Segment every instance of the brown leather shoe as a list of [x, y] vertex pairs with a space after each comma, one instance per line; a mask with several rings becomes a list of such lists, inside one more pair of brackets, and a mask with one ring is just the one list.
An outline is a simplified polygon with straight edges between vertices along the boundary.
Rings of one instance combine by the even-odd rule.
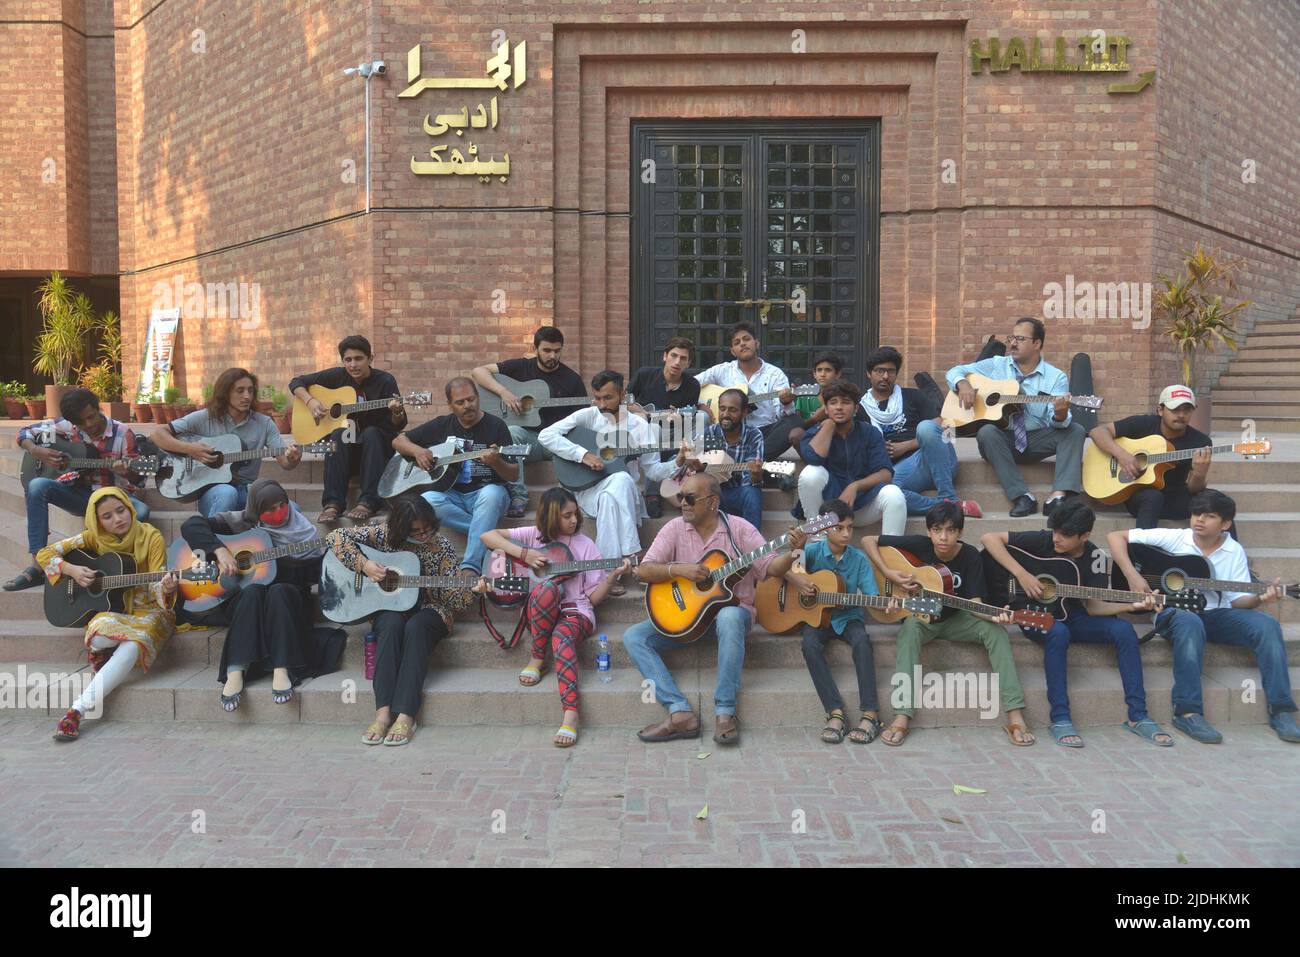
[[718, 715], [715, 722], [715, 732], [712, 740], [720, 746], [731, 746], [740, 744], [740, 729], [738, 716], [730, 715]]
[[671, 713], [661, 722], [648, 726], [640, 731], [637, 736], [642, 741], [648, 743], [666, 742], [681, 739], [692, 739], [700, 737], [700, 723], [693, 711]]

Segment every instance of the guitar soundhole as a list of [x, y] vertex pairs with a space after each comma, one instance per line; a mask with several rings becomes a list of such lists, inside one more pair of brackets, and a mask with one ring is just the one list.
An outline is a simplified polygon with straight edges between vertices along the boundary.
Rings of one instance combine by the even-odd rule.
[[382, 581], [378, 583], [381, 590], [391, 593], [397, 590], [397, 581], [399, 576], [393, 572], [389, 572]]
[[607, 447], [601, 449], [599, 455], [605, 461], [612, 461], [616, 456], [615, 450]]
[[338, 418], [342, 416], [343, 412], [343, 408], [341, 403], [334, 403], [329, 407], [328, 414], [330, 418]]
[[241, 572], [247, 572], [253, 565], [251, 554], [247, 552], [241, 552], [236, 557], [236, 564]]
[[984, 397], [984, 403], [987, 408], [997, 405], [1001, 400], [1000, 393], [990, 393]]
[[519, 399], [520, 410], [524, 413], [529, 413], [533, 411], [534, 405], [534, 397], [530, 396], [524, 396]]
[[[1040, 578], [1039, 581], [1042, 586], [1041, 602], [1049, 603], [1056, 599], [1056, 583], [1050, 579]], [[1043, 605], [1036, 605], [1034, 610], [1042, 610]]]
[[1176, 592], [1183, 590], [1185, 583], [1185, 577], [1180, 571], [1170, 571], [1166, 575], [1162, 584], [1170, 591]]
[[90, 585], [86, 586], [86, 590], [89, 594], [97, 596], [103, 593], [102, 583], [102, 574], [100, 574], [92, 581]]
[[808, 596], [801, 592], [799, 594], [799, 602], [802, 607], [806, 609], [811, 609], [817, 602], [817, 593], [812, 596]]

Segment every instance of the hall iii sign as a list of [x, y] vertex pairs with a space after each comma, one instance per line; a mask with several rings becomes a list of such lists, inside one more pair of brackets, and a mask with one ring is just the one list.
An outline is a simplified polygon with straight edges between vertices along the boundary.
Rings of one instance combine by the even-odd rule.
[[[1131, 70], [1126, 56], [1132, 41], [1121, 35], [1107, 36], [1101, 29], [1074, 41], [1060, 35], [1053, 39], [1012, 37], [1003, 48], [1001, 38], [972, 39], [970, 43], [971, 74], [980, 75], [986, 65], [989, 73], [1005, 73], [1015, 66], [1020, 72], [1089, 73], [1126, 73]], [[1138, 80], [1130, 83], [1113, 83], [1108, 86], [1108, 93], [1137, 93], [1154, 81], [1156, 70], [1140, 73]]]

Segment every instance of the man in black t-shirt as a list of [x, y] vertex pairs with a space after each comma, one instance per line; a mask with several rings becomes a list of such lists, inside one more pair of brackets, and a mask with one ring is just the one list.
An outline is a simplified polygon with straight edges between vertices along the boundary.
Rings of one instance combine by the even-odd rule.
[[[958, 499], [955, 484], [958, 461], [953, 436], [945, 436], [939, 417], [939, 410], [920, 389], [902, 387], [896, 382], [904, 359], [894, 347], [884, 346], [873, 351], [866, 360], [868, 388], [861, 400], [861, 408], [884, 437], [894, 470], [894, 482], [903, 490], [910, 515], [924, 515], [940, 500], [956, 500], [967, 517], [982, 518], [982, 511], [978, 503]], [[936, 498], [923, 494], [932, 488], [936, 490]]]
[[[912, 615], [905, 619], [897, 637], [895, 671], [892, 680], [895, 718], [881, 738], [888, 746], [902, 745], [923, 690], [916, 679], [919, 672], [921, 646], [935, 638], [983, 644], [998, 680], [1001, 702], [1009, 723], [1003, 727], [1014, 745], [1023, 747], [1035, 743], [1023, 716], [1025, 701], [1012, 654], [1009, 635], [1001, 625], [1012, 620], [1008, 611], [994, 618], [961, 609], [946, 608], [939, 618], [924, 622]], [[927, 535], [867, 536], [862, 539], [863, 548], [884, 577], [899, 587], [911, 591], [916, 585], [913, 575], [887, 568], [879, 549], [890, 546], [908, 551], [924, 563], [945, 565], [953, 575], [953, 591], [956, 596], [982, 602], [986, 589], [982, 561], [978, 550], [960, 540], [965, 516], [957, 502], [940, 501], [926, 513]]]
[[1210, 437], [1188, 425], [1196, 403], [1193, 391], [1184, 385], [1172, 385], [1161, 391], [1156, 414], [1135, 415], [1110, 423], [1099, 425], [1089, 433], [1095, 445], [1104, 453], [1115, 457], [1121, 469], [1134, 476], [1139, 470], [1134, 456], [1115, 441], [1116, 437], [1137, 439], [1160, 434], [1175, 450], [1206, 448], [1192, 459], [1179, 461], [1164, 473], [1164, 488], [1141, 486], [1125, 502], [1127, 509], [1137, 519], [1136, 528], [1156, 528], [1160, 519], [1185, 520], [1190, 517], [1189, 505], [1192, 497], [1206, 489], [1212, 454], [1209, 449], [1213, 444]]
[[[669, 411], [695, 406], [699, 398], [700, 384], [695, 377], [687, 374], [694, 348], [691, 340], [682, 337], [668, 339], [664, 349], [662, 367], [647, 366], [640, 369], [633, 375], [627, 390], [636, 402], [628, 410], [644, 417], [657, 427], [666, 450], [660, 454], [662, 462], [675, 455], [673, 448], [698, 433], [688, 431], [682, 415]], [[658, 485], [647, 477], [644, 502], [650, 518], [660, 518], [663, 510]], [[692, 420], [691, 425], [702, 429], [708, 424], [706, 417], [702, 420]], [[654, 412], [647, 412], [646, 406], [654, 406]]]
[[318, 423], [327, 413], [324, 405], [309, 394], [308, 387], [315, 385], [330, 389], [350, 387], [357, 392], [358, 402], [393, 397], [388, 407], [348, 415], [355, 424], [355, 441], [345, 441], [347, 430], [338, 428], [328, 437], [336, 443], [337, 451], [326, 456], [322, 498], [322, 511], [315, 521], [328, 524], [336, 521], [346, 504], [348, 479], [359, 473], [360, 491], [357, 505], [345, 516], [358, 523], [367, 521], [381, 508], [382, 501], [378, 493], [378, 483], [392, 451], [392, 440], [408, 422], [393, 374], [373, 368], [371, 344], [364, 336], [354, 335], [343, 339], [338, 345], [342, 366], [292, 378], [288, 387], [291, 394], [305, 403]]
[[[429, 491], [422, 495], [433, 506], [442, 525], [467, 535], [467, 546], [461, 566], [481, 575], [486, 548], [481, 539], [483, 533], [496, 528], [510, 501], [506, 483], [517, 479], [522, 467], [492, 451], [482, 457], [451, 466], [461, 471], [456, 483], [445, 492]], [[426, 469], [433, 463], [429, 448], [451, 439], [457, 440], [460, 453], [511, 445], [511, 434], [503, 419], [481, 412], [478, 390], [471, 379], [456, 376], [446, 384], [445, 392], [453, 414], [436, 418], [398, 436], [392, 444], [396, 452], [414, 459], [418, 467]]]
[[[1071, 720], [1067, 684], [1067, 652], [1071, 642], [1113, 644], [1128, 711], [1126, 728], [1159, 746], [1171, 746], [1174, 739], [1150, 718], [1147, 712], [1138, 637], [1132, 624], [1114, 617], [1125, 612], [1150, 613], [1156, 609], [1155, 595], [1149, 595], [1145, 601], [1131, 604], [1106, 602], [1096, 599], [1065, 599], [1066, 621], [1057, 621], [1047, 633], [1022, 628], [1024, 635], [1044, 646], [1044, 665], [1051, 716], [1050, 731], [1058, 744], [1077, 749], [1085, 744]], [[1035, 576], [1018, 561], [1007, 545], [1040, 558], [1068, 558], [1078, 567], [1080, 586], [1095, 588], [1109, 588], [1109, 563], [1104, 553], [1088, 540], [1096, 518], [1091, 508], [1077, 498], [1063, 503], [1048, 517], [1049, 530], [1011, 533], [993, 532], [985, 534], [981, 541], [988, 555], [1012, 574], [1022, 591], [1032, 598], [1039, 598], [1043, 589]]]
[[[587, 398], [585, 385], [578, 373], [560, 361], [564, 343], [564, 335], [554, 326], [542, 326], [534, 333], [533, 342], [536, 355], [475, 367], [472, 372], [473, 381], [481, 388], [500, 398], [512, 411], [519, 412], [518, 398], [492, 377], [498, 373], [520, 382], [545, 381], [553, 398]], [[571, 406], [546, 407], [539, 410], [541, 425], [535, 429], [514, 425], [509, 427], [514, 442], [531, 444], [531, 452], [521, 460], [518, 479], [508, 483], [510, 499], [508, 518], [523, 518], [528, 504], [528, 494], [524, 479], [523, 464], [547, 460], [551, 457], [539, 440], [540, 430], [561, 420], [585, 403], [576, 403]]]

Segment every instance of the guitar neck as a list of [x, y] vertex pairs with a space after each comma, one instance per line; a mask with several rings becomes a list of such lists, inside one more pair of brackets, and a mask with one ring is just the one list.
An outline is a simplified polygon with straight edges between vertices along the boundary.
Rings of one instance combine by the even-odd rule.
[[357, 402], [344, 405], [342, 408], [344, 414], [355, 412], [362, 412], [369, 411], [386, 407], [393, 399], [400, 397], [395, 397], [382, 398]]
[[925, 594], [936, 599], [945, 606], [965, 610], [977, 614], [996, 616], [1004, 612], [1001, 608], [950, 594], [926, 590]]
[[[1265, 582], [1244, 582], [1224, 580], [1184, 577], [1183, 582], [1185, 586], [1208, 591], [1220, 591], [1249, 593], [1261, 596], [1271, 585]], [[1143, 576], [1146, 581], [1158, 586], [1161, 582], [1161, 576]]]
[[276, 457], [288, 449], [272, 449], [268, 447], [257, 449], [247, 450], [238, 452], [222, 453], [223, 462], [230, 463], [257, 460]]
[[531, 404], [533, 408], [550, 407], [563, 407], [579, 405], [590, 405], [592, 399], [585, 397], [560, 397], [534, 398]]
[[731, 576], [742, 572], [751, 565], [767, 555], [788, 547], [788, 535], [783, 535], [778, 538], [768, 542], [759, 548], [743, 554], [712, 572], [710, 578], [714, 583], [724, 581]]
[[182, 571], [179, 569], [145, 573], [135, 573], [127, 575], [105, 576], [96, 580], [99, 587], [106, 590], [112, 590], [150, 584], [160, 580], [173, 571]]
[[[408, 588], [471, 588], [476, 580], [465, 577], [451, 576], [397, 576], [396, 582], [397, 587]], [[495, 579], [488, 580], [495, 588]]]
[[292, 543], [253, 553], [252, 558], [253, 563], [260, 563], [294, 555], [296, 553], [311, 552], [327, 544], [325, 538], [315, 538], [304, 542]]
[[438, 459], [437, 463], [439, 466], [460, 463], [481, 458], [494, 450], [489, 448], [453, 454], [453, 455]]
[[623, 563], [623, 559], [606, 559], [586, 560], [555, 563], [548, 563], [544, 569], [544, 573], [548, 576], [567, 574], [592, 570], [600, 570], [617, 568]]
[[836, 606], [867, 607], [883, 608], [888, 606], [891, 599], [884, 596], [853, 593], [843, 593], [819, 592], [816, 599], [818, 604]]
[[[1005, 404], [1042, 404], [1051, 403], [1062, 396], [1042, 394], [1037, 395], [1016, 394], [1000, 396], [999, 402]], [[1066, 395], [1067, 400], [1073, 405], [1081, 404], [1072, 396]]]
[[[1082, 599], [1096, 599], [1108, 601], [1142, 602], [1146, 596], [1142, 593], [1127, 591], [1062, 584], [1053, 584], [1053, 590], [1058, 597]], [[1011, 579], [1008, 586], [1009, 596], [1014, 597], [1023, 593], [1015, 579]]]
[[1146, 458], [1147, 465], [1178, 460], [1191, 459], [1199, 452], [1208, 450], [1213, 453], [1232, 452], [1237, 448], [1232, 443], [1211, 447], [1207, 449], [1203, 448], [1175, 450], [1162, 453], [1148, 454]]

